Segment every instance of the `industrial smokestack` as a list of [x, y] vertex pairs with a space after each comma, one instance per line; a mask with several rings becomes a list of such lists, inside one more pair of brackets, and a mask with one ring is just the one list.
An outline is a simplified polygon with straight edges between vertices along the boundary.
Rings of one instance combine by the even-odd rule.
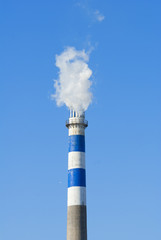
[[69, 130], [69, 141], [68, 164], [68, 186], [67, 209], [67, 240], [87, 240], [87, 223], [86, 202], [86, 181], [85, 158], [85, 129], [88, 125], [88, 123], [85, 119], [85, 114], [77, 112], [73, 110], [70, 110], [70, 116], [66, 123], [66, 126]]
[[85, 112], [92, 101], [92, 94], [90, 90], [92, 83], [90, 79], [92, 72], [88, 65], [89, 57], [89, 53], [86, 53], [85, 50], [78, 51], [73, 47], [67, 47], [60, 55], [56, 55], [56, 65], [59, 69], [58, 79], [55, 81], [54, 85], [56, 92], [51, 97], [56, 100], [57, 105], [60, 106], [65, 104], [70, 110], [70, 115], [69, 119], [66, 123], [66, 126], [69, 130], [69, 142], [68, 165], [68, 200], [67, 204], [68, 208], [67, 215], [67, 240], [87, 240], [87, 225], [86, 202], [86, 182], [85, 159], [85, 129], [88, 125], [88, 123], [85, 119]]

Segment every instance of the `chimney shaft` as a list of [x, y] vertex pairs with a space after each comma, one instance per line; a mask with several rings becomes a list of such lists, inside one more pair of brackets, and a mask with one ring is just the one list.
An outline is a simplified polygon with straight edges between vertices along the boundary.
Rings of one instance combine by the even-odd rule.
[[86, 202], [86, 181], [85, 158], [85, 129], [88, 125], [88, 123], [85, 119], [85, 115], [83, 114], [81, 115], [74, 111], [70, 111], [70, 117], [66, 124], [66, 125], [69, 130], [69, 141], [68, 164], [68, 193], [67, 208], [68, 206], [67, 213], [67, 240], [87, 240], [87, 225]]

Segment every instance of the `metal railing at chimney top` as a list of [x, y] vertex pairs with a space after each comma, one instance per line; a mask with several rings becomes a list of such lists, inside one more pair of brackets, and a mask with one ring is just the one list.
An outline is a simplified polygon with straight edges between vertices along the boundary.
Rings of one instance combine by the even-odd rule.
[[88, 125], [88, 121], [83, 118], [79, 118], [75, 117], [73, 118], [69, 118], [66, 122], [66, 126], [69, 126], [71, 124], [77, 124], [84, 125], [86, 128]]

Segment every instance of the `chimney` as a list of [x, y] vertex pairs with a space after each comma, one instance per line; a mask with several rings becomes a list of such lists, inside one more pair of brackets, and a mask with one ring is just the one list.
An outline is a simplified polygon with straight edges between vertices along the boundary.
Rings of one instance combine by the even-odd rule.
[[66, 127], [68, 128], [69, 136], [68, 164], [68, 185], [67, 208], [67, 240], [87, 240], [87, 224], [86, 201], [86, 181], [85, 158], [85, 129], [88, 125], [88, 123], [85, 119], [85, 113], [80, 114], [74, 110], [70, 110], [70, 115], [69, 120], [66, 121]]

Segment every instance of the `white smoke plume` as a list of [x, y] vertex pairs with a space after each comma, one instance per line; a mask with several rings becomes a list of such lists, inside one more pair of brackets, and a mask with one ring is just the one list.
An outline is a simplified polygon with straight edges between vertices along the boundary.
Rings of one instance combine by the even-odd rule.
[[56, 92], [52, 97], [52, 98], [56, 99], [57, 106], [61, 106], [65, 104], [69, 109], [72, 109], [80, 113], [84, 112], [88, 107], [92, 100], [92, 93], [90, 92], [90, 88], [92, 83], [90, 80], [92, 73], [91, 69], [88, 66], [87, 62], [89, 61], [89, 57], [88, 53], [85, 52], [85, 50], [79, 51], [77, 50], [73, 47], [67, 47], [60, 55], [56, 55], [56, 65], [59, 69], [59, 78], [55, 81], [54, 85]]

